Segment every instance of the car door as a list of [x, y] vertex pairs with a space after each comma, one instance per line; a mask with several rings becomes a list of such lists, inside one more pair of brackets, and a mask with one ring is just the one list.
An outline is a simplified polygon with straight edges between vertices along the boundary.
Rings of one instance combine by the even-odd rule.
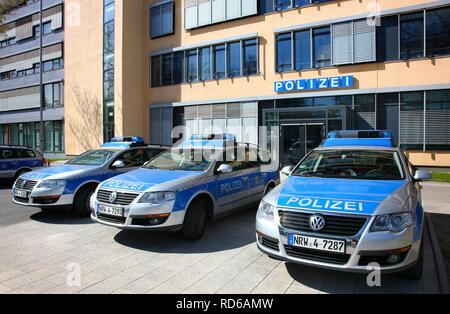
[[13, 178], [15, 174], [15, 173], [19, 166], [19, 162], [16, 149], [10, 148], [2, 148], [0, 151], [1, 155], [0, 156], [0, 178]]
[[[148, 156], [145, 148], [138, 148], [136, 149], [131, 149], [119, 154], [116, 158], [114, 158], [110, 165], [114, 172], [113, 176], [128, 172], [142, 167], [147, 160]], [[121, 168], [113, 168], [113, 164], [117, 161], [122, 161], [125, 166]]]
[[263, 195], [265, 189], [265, 185], [267, 180], [267, 172], [262, 172], [261, 168], [262, 164], [259, 158], [258, 154], [258, 150], [254, 148], [250, 148], [246, 154], [246, 165], [248, 180], [248, 194], [249, 202], [253, 202], [260, 201]]
[[[248, 200], [248, 179], [249, 179], [245, 161], [239, 161], [236, 156], [234, 149], [226, 151], [228, 158], [222, 158], [226, 161], [217, 161], [214, 170], [215, 175], [216, 195], [216, 200], [219, 214], [235, 209], [247, 204]], [[218, 173], [217, 170], [222, 164], [227, 164], [231, 166], [233, 170], [231, 173]]]

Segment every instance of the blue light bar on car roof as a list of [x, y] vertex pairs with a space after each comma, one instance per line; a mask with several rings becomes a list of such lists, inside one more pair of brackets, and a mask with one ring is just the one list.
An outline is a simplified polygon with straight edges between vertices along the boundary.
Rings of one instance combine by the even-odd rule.
[[145, 142], [143, 138], [139, 137], [115, 137], [109, 142], [107, 142], [102, 145], [103, 148], [114, 148], [125, 149], [134, 146], [144, 145]]
[[326, 141], [322, 145], [323, 147], [344, 146], [366, 146], [389, 147], [394, 147], [396, 146], [394, 142], [392, 132], [385, 130], [364, 130], [360, 131], [338, 131], [330, 132]]
[[193, 135], [187, 140], [181, 143], [177, 148], [192, 148], [196, 147], [207, 148], [220, 148], [232, 146], [236, 145], [237, 141], [235, 136], [230, 134], [213, 134], [209, 135]]

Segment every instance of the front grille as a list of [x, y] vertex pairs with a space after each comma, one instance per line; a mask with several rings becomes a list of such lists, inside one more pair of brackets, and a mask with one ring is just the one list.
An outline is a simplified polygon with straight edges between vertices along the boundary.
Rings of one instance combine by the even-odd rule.
[[298, 248], [289, 246], [285, 246], [286, 253], [290, 256], [296, 258], [326, 263], [338, 265], [345, 265], [349, 260], [351, 255], [335, 253], [332, 252], [318, 251], [302, 248]]
[[287, 211], [279, 211], [280, 221], [281, 226], [294, 231], [341, 236], [356, 236], [367, 222], [367, 218], [360, 218], [345, 216], [336, 216], [324, 214], [319, 214], [325, 219], [326, 223], [325, 228], [318, 232], [313, 230], [310, 225], [310, 219], [314, 214], [310, 213]]
[[138, 196], [140, 194], [117, 192], [117, 199], [112, 203], [110, 200], [110, 196], [113, 192], [114, 191], [99, 190], [98, 194], [97, 195], [97, 200], [102, 203], [127, 206], [131, 204]]
[[123, 224], [126, 222], [126, 218], [124, 217], [118, 217], [110, 216], [102, 214], [99, 214], [97, 215], [98, 219], [99, 219], [106, 222]]
[[16, 188], [28, 191], [32, 191], [35, 186], [36, 186], [38, 182], [36, 181], [24, 180], [19, 178], [17, 181], [15, 186]]
[[265, 237], [261, 237], [260, 241], [261, 245], [262, 245], [270, 249], [277, 251], [279, 251], [279, 242], [276, 240], [269, 239]]

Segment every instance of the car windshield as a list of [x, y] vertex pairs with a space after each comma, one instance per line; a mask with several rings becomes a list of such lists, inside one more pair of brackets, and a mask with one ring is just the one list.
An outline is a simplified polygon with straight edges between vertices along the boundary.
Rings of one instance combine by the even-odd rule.
[[207, 169], [214, 159], [217, 151], [209, 149], [201, 150], [203, 149], [173, 149], [173, 150], [165, 152], [161, 154], [151, 161], [144, 166], [144, 168], [149, 169], [175, 170], [190, 171], [204, 171]]
[[350, 150], [329, 150], [323, 151], [319, 150], [313, 152], [304, 159], [301, 163], [294, 171], [291, 175], [305, 177], [313, 177], [334, 178], [364, 180], [403, 180], [405, 177], [405, 172], [401, 163], [400, 158], [397, 152], [389, 151]]
[[107, 150], [101, 149], [103, 150], [95, 150], [89, 151], [73, 159], [66, 164], [73, 165], [81, 165], [94, 166], [98, 166], [102, 165], [113, 158], [118, 152], [117, 150]]

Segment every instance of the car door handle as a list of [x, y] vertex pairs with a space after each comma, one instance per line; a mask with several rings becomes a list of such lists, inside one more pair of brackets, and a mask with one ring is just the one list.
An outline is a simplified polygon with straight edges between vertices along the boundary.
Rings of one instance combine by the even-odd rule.
[[248, 180], [248, 176], [244, 177], [240, 178], [243, 180]]

